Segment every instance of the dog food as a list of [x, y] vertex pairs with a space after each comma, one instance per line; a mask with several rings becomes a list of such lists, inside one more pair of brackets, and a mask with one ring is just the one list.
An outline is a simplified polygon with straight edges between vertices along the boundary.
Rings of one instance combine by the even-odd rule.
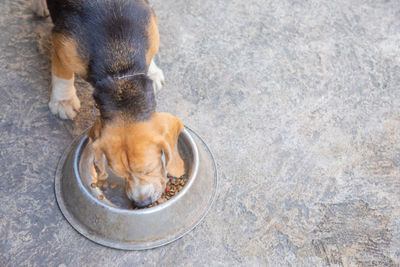
[[[96, 182], [91, 184], [92, 189], [93, 188], [100, 187], [102, 189], [106, 189], [109, 185], [110, 184], [106, 181], [100, 181], [100, 180]], [[114, 188], [116, 186], [114, 183], [112, 188]]]
[[134, 206], [133, 205], [131, 209], [137, 210], [138, 209], [143, 209], [153, 207], [163, 203], [167, 201], [173, 197], [181, 191], [188, 181], [188, 177], [186, 174], [178, 178], [176, 177], [168, 176], [168, 180], [167, 185], [165, 191], [159, 199], [154, 203], [142, 208], [139, 208]]
[[[139, 209], [143, 209], [153, 207], [163, 203], [167, 201], [173, 197], [181, 191], [186, 184], [188, 180], [188, 175], [184, 175], [178, 178], [176, 177], [168, 176], [168, 180], [165, 191], [160, 198], [156, 202], [149, 205], [145, 207], [141, 208], [133, 206], [130, 208], [135, 210]], [[117, 185], [114, 183], [109, 183], [106, 181], [100, 181], [100, 180], [96, 182], [91, 184], [92, 189], [93, 188], [99, 188], [103, 191], [105, 191], [108, 187], [112, 189], [114, 189]], [[104, 196], [99, 194], [98, 199], [103, 201], [104, 197]]]

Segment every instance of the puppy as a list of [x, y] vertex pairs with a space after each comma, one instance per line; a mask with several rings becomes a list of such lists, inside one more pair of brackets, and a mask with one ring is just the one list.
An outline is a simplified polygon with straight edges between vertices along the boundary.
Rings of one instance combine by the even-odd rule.
[[[159, 45], [159, 36], [156, 16], [146, 0], [46, 0], [34, 0], [34, 7], [37, 14], [43, 16], [50, 14], [54, 27], [51, 35], [52, 45], [52, 90], [49, 105], [51, 112], [64, 119], [73, 119], [81, 106], [74, 85], [74, 73], [86, 80], [94, 87], [93, 96], [101, 116], [95, 121], [88, 134], [93, 143], [94, 163], [97, 170], [99, 179], [107, 179], [106, 166], [117, 175], [126, 179], [126, 191], [129, 198], [134, 201], [136, 206], [142, 207], [154, 202], [160, 197], [166, 186], [166, 175], [179, 176], [184, 175], [184, 165], [177, 148], [178, 137], [183, 128], [181, 120], [169, 114], [156, 112], [155, 90], [160, 89], [164, 80], [163, 72], [157, 67], [153, 60]], [[165, 162], [161, 159], [164, 153]]]

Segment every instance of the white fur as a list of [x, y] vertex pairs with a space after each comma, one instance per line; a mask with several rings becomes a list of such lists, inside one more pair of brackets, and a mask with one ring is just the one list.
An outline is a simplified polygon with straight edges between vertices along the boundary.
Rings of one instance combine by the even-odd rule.
[[157, 191], [152, 183], [151, 183], [144, 185], [140, 184], [139, 180], [137, 179], [133, 173], [130, 174], [133, 178], [134, 182], [133, 191], [128, 189], [126, 191], [128, 197], [132, 200], [137, 202], [141, 202], [146, 200], [149, 198], [151, 199], [151, 203], [152, 203], [158, 200], [162, 193]]
[[[140, 202], [148, 200], [150, 197], [152, 203], [156, 201], [161, 197], [162, 193], [161, 191], [156, 190], [155, 186], [152, 183], [144, 185], [140, 184], [140, 183], [136, 176], [131, 171], [131, 176], [133, 179], [134, 185], [130, 187], [126, 186], [126, 193], [129, 199], [134, 200], [132, 201]], [[166, 183], [168, 180], [167, 175], [167, 171], [165, 165], [166, 164], [164, 151], [162, 151], [162, 155], [161, 159], [163, 166], [163, 170], [164, 168]], [[127, 180], [128, 183], [132, 181], [132, 180], [128, 181]], [[130, 189], [133, 188], [133, 190]]]
[[70, 79], [64, 79], [57, 77], [53, 74], [52, 77], [52, 90], [49, 105], [51, 112], [56, 115], [63, 119], [73, 119], [79, 111], [80, 107], [80, 102], [76, 94], [76, 90], [74, 86], [74, 78]]
[[49, 9], [48, 11], [46, 0], [33, 0], [32, 7], [33, 7], [33, 11], [39, 16], [41, 17], [45, 17], [49, 16]]
[[153, 81], [153, 87], [156, 93], [160, 91], [162, 87], [165, 82], [165, 80], [163, 72], [155, 63], [154, 60], [151, 60], [148, 71], [148, 75]]

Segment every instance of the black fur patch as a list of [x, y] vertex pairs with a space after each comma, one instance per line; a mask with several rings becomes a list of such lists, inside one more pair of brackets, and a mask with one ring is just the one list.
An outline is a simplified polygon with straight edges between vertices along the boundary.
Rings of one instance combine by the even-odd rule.
[[147, 2], [142, 0], [47, 0], [51, 17], [55, 25], [53, 31], [64, 34], [74, 39], [78, 45], [78, 52], [84, 60], [88, 61], [88, 80], [94, 88], [94, 98], [100, 109], [102, 116], [106, 121], [122, 114], [129, 119], [136, 120], [144, 120], [150, 117], [155, 110], [156, 104], [151, 81], [146, 77], [135, 76], [130, 78], [116, 79], [117, 76], [136, 73], [147, 73], [146, 52], [149, 46], [147, 28], [151, 17], [152, 11]]

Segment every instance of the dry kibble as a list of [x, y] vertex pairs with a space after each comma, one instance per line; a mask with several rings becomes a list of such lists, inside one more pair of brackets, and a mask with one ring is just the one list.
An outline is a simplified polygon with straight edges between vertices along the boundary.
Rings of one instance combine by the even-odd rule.
[[97, 186], [97, 184], [96, 183], [92, 183], [91, 186], [92, 188], [96, 188]]
[[[184, 175], [180, 177], [176, 177], [168, 176], [167, 184], [165, 190], [165, 191], [159, 199], [155, 202], [143, 208], [148, 208], [153, 207], [166, 202], [180, 192], [186, 184], [188, 182], [187, 175]], [[112, 183], [108, 185], [111, 186], [109, 187], [114, 188], [116, 185]], [[140, 208], [134, 207], [133, 209], [142, 209]]]
[[103, 182], [103, 187], [107, 188], [108, 186], [108, 182], [106, 181]]
[[98, 195], [98, 199], [101, 200], [105, 199], [104, 198], [104, 196], [102, 195]]
[[116, 184], [115, 183], [111, 183], [110, 186], [111, 190], [112, 189], [116, 187]]

